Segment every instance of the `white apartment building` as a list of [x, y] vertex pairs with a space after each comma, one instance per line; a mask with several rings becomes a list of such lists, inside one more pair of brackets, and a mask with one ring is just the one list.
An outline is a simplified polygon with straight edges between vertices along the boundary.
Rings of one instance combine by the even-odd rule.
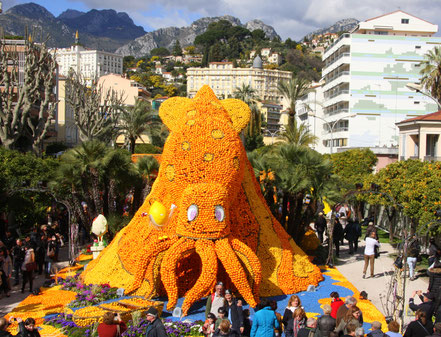
[[[344, 34], [325, 51], [323, 58], [325, 66], [322, 72], [324, 82], [323, 117], [327, 122], [322, 125], [321, 140], [329, 153], [332, 137], [334, 152], [340, 147], [372, 147], [397, 146], [399, 138], [398, 129], [394, 123], [438, 110], [437, 105], [429, 98], [413, 91], [405, 86], [411, 82], [418, 83], [420, 79], [420, 64], [429, 50], [441, 44], [441, 38], [432, 36], [438, 31], [438, 26], [399, 10], [362, 22], [350, 33]], [[337, 121], [335, 128], [330, 128]]]
[[[326, 120], [323, 113], [323, 82], [318, 83], [311, 83], [309, 92], [296, 102], [296, 114], [297, 122], [308, 124], [310, 133], [318, 138], [316, 144], [310, 147], [321, 153], [326, 153], [328, 150], [323, 141], [323, 135], [328, 132], [324, 126]], [[340, 131], [346, 127], [342, 120], [335, 125], [335, 129]]]
[[209, 85], [220, 99], [225, 98], [232, 97], [237, 89], [242, 87], [243, 84], [251, 86], [256, 92], [256, 94], [260, 100], [278, 103], [283, 98], [277, 90], [278, 82], [291, 79], [293, 73], [286, 71], [263, 69], [262, 61], [258, 55], [254, 60], [252, 68], [234, 68], [232, 62], [211, 62], [208, 68], [187, 68], [187, 96], [192, 98], [203, 85]]
[[90, 50], [85, 48], [79, 44], [78, 33], [77, 32], [75, 44], [69, 48], [64, 48], [53, 50], [51, 51], [55, 54], [59, 69], [59, 74], [63, 76], [68, 76], [69, 70], [72, 69], [77, 73], [82, 75], [86, 81], [89, 81], [104, 75], [113, 73], [116, 74], [122, 74], [123, 70], [123, 56], [117, 54], [95, 50]]

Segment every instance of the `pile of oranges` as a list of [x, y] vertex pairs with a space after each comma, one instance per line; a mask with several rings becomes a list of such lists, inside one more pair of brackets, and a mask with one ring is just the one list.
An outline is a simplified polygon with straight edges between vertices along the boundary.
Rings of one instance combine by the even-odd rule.
[[[151, 192], [128, 226], [123, 229], [97, 259], [90, 263], [82, 276], [87, 284], [108, 282], [112, 287], [121, 287], [134, 294], [150, 297], [157, 295], [169, 295], [169, 308], [175, 306], [178, 296], [185, 296], [183, 314], [187, 312], [193, 303], [211, 292], [216, 281], [222, 281], [254, 307], [259, 296], [273, 296], [301, 291], [323, 279], [319, 269], [310, 263], [308, 257], [293, 241], [273, 216], [266, 204], [246, 155], [239, 133], [247, 124], [250, 118], [250, 108], [240, 100], [230, 99], [219, 101], [208, 86], [204, 86], [193, 99], [177, 97], [166, 100], [161, 106], [159, 115], [170, 130], [161, 159], [161, 166]], [[159, 228], [151, 224], [148, 215], [150, 207], [155, 202], [160, 202], [167, 210], [176, 207], [163, 227]]]

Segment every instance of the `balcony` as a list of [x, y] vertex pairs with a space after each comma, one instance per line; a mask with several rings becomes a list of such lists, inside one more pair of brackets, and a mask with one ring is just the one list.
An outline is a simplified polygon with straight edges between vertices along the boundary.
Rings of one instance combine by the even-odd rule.
[[347, 108], [341, 108], [339, 109], [334, 109], [329, 111], [325, 111], [324, 114], [327, 116], [331, 116], [342, 113], [349, 113], [349, 109]]
[[325, 67], [324, 67], [322, 71], [322, 76], [324, 77], [325, 76], [343, 64], [349, 64], [350, 62], [350, 52], [344, 52], [334, 59], [327, 62]]
[[424, 161], [441, 161], [441, 157], [437, 156], [425, 156], [424, 159]]
[[330, 99], [338, 96], [342, 94], [349, 94], [349, 90], [339, 90], [331, 94], [326, 96], [325, 99]]
[[[350, 71], [348, 70], [344, 70], [346, 71], [341, 71], [332, 75], [333, 76], [325, 77], [325, 78], [326, 83], [322, 90], [326, 90], [333, 86], [335, 86], [335, 83], [331, 83], [341, 77], [346, 75], [350, 75]], [[342, 80], [342, 82], [349, 82], [349, 79], [345, 79], [347, 80]]]

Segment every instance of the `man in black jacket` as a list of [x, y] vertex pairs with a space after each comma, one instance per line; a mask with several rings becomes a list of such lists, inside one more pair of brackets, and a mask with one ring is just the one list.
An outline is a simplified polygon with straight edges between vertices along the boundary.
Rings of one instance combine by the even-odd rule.
[[323, 237], [327, 226], [327, 222], [324, 216], [323, 212], [319, 212], [317, 220], [315, 222], [315, 228], [317, 232], [320, 243], [323, 243]]
[[243, 315], [242, 310], [242, 305], [241, 301], [234, 298], [233, 297], [231, 290], [227, 289], [226, 288], [224, 297], [225, 299], [225, 304], [224, 308], [231, 323], [231, 329], [235, 331], [239, 334], [243, 333], [244, 329]]
[[22, 264], [24, 260], [25, 256], [25, 250], [23, 245], [22, 240], [18, 239], [16, 241], [16, 245], [13, 247], [12, 252], [14, 269], [14, 273], [15, 281], [14, 285], [18, 285], [19, 283], [19, 276]]
[[152, 307], [151, 307], [147, 310], [146, 314], [146, 318], [149, 323], [148, 323], [145, 336], [148, 337], [167, 337], [167, 334], [164, 325], [161, 320], [161, 319], [158, 318], [158, 312], [156, 308]]
[[322, 337], [328, 337], [330, 336], [330, 332], [335, 330], [336, 324], [336, 319], [331, 316], [332, 309], [330, 305], [326, 304], [322, 307], [324, 314], [325, 315], [320, 316], [317, 321], [317, 325], [318, 329], [319, 330]]
[[[425, 312], [427, 320], [431, 322], [434, 311], [434, 301], [433, 303], [434, 298], [435, 298], [433, 294], [429, 292], [425, 293], [422, 293], [422, 289], [418, 291], [414, 291], [409, 299], [409, 308], [414, 311], [421, 310]], [[422, 303], [418, 305], [417, 306], [414, 302], [414, 298], [417, 294], [422, 302]]]

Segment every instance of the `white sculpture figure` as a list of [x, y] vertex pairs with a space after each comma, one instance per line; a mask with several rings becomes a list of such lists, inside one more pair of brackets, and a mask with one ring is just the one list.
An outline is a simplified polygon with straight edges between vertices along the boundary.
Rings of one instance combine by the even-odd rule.
[[91, 248], [93, 255], [94, 260], [104, 248], [103, 239], [104, 234], [107, 233], [108, 227], [106, 218], [101, 214], [100, 214], [93, 220], [91, 232], [94, 234], [98, 237], [98, 241], [96, 247], [95, 244]]

